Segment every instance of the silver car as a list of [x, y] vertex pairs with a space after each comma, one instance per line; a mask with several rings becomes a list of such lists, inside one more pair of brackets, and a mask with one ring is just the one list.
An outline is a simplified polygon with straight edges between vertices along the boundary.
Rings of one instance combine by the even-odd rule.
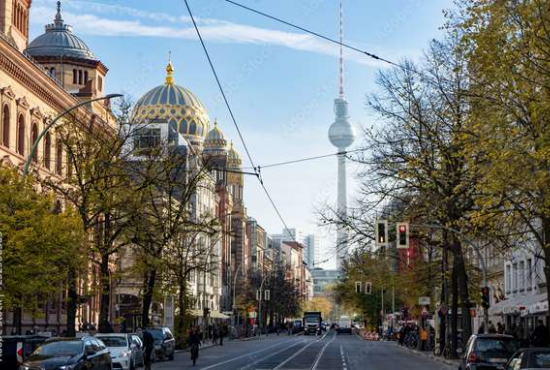
[[142, 342], [136, 334], [117, 333], [107, 334], [101, 333], [103, 334], [96, 334], [95, 337], [100, 339], [106, 345], [109, 350], [112, 361], [113, 369], [129, 370], [133, 370], [137, 367], [144, 366], [144, 347]]

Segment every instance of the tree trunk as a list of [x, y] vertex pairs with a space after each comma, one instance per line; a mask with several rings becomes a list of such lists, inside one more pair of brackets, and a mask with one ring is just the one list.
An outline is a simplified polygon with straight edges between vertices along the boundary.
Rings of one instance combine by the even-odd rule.
[[456, 356], [456, 352], [458, 340], [457, 341], [458, 335], [458, 288], [457, 269], [457, 265], [456, 258], [453, 258], [453, 268], [451, 278], [451, 285], [452, 303], [451, 312], [452, 310], [451, 323], [451, 352], [453, 356]]
[[150, 268], [145, 275], [144, 282], [143, 307], [142, 305], [142, 327], [144, 328], [148, 327], [149, 323], [149, 312], [151, 307], [153, 296], [154, 289], [156, 282], [156, 275], [157, 273], [156, 268]]
[[67, 294], [68, 298], [67, 305], [67, 337], [76, 337], [76, 322], [77, 302], [78, 298], [77, 285], [77, 278], [75, 269], [72, 267], [70, 267], [68, 273], [68, 290]]
[[456, 251], [456, 253], [454, 257], [456, 270], [456, 276], [460, 298], [462, 314], [462, 342], [463, 348], [470, 337], [472, 333], [471, 320], [470, 313], [471, 303], [469, 299], [468, 276], [460, 242], [457, 241], [452, 249]]
[[175, 334], [176, 338], [179, 348], [183, 347], [185, 343], [185, 321], [186, 305], [185, 305], [186, 287], [187, 283], [185, 278], [183, 281], [180, 281], [179, 285], [178, 304], [179, 308], [176, 332]]
[[112, 332], [112, 328], [109, 321], [110, 305], [110, 286], [109, 263], [109, 256], [104, 254], [101, 258], [100, 271], [100, 283], [101, 295], [100, 304], [99, 321], [99, 325], [98, 329], [100, 333], [108, 333]]

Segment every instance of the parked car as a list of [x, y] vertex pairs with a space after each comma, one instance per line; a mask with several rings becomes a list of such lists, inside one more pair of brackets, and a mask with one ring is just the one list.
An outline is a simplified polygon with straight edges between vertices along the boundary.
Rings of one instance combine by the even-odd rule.
[[48, 338], [46, 337], [35, 335], [17, 335], [13, 336], [2, 336], [2, 349], [0, 358], [0, 362], [3, 370], [17, 370], [22, 362], [41, 344]]
[[69, 370], [112, 370], [112, 363], [109, 351], [103, 342], [97, 338], [89, 337], [82, 338], [53, 338], [47, 340], [33, 352], [21, 366], [19, 370], [32, 370], [36, 369], [49, 370], [56, 370], [60, 369]]
[[550, 348], [522, 348], [515, 353], [510, 359], [507, 364], [505, 368], [507, 370], [525, 370], [546, 368], [550, 368]]
[[175, 340], [169, 328], [165, 327], [159, 328], [153, 328], [147, 329], [152, 335], [154, 339], [154, 359], [157, 360], [165, 360], [163, 359], [173, 360], [175, 351]]
[[144, 366], [144, 351], [143, 344], [139, 337], [135, 334], [115, 333], [117, 334], [96, 334], [95, 337], [101, 339], [110, 351], [110, 355], [113, 363], [113, 369], [132, 370], [140, 366]]
[[518, 350], [518, 343], [512, 336], [497, 334], [480, 334], [476, 335], [472, 335], [468, 341], [466, 348], [461, 359], [460, 370], [503, 370], [510, 357]]

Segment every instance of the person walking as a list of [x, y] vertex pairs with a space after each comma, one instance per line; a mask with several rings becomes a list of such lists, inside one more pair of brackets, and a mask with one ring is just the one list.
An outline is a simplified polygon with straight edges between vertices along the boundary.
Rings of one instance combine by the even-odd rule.
[[497, 329], [496, 328], [492, 322], [493, 321], [489, 321], [489, 325], [488, 332], [490, 334], [495, 334], [497, 333]]
[[198, 330], [195, 328], [193, 329], [192, 329], [188, 339], [190, 347], [190, 351], [191, 359], [193, 363], [194, 367], [199, 356], [199, 347], [201, 346], [201, 342]]
[[144, 370], [151, 370], [152, 357], [154, 348], [154, 340], [153, 336], [148, 330], [144, 330], [143, 333], [143, 341], [145, 353], [144, 354]]
[[215, 324], [212, 329], [212, 342], [213, 344], [217, 344], [218, 340], [219, 332], [218, 326], [219, 325]]
[[225, 335], [227, 335], [227, 325], [226, 323], [222, 323], [220, 326], [219, 333], [220, 346], [223, 346], [223, 340]]
[[531, 337], [534, 346], [537, 347], [548, 347], [550, 344], [548, 328], [545, 326], [542, 320], [538, 320], [538, 322]]

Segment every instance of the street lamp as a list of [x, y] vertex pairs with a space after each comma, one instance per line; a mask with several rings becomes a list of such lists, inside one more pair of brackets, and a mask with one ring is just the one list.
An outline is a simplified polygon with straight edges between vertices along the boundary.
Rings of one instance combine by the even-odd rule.
[[78, 108], [85, 105], [96, 101], [107, 100], [118, 97], [122, 97], [122, 94], [108, 94], [108, 95], [81, 102], [67, 109], [54, 118], [44, 129], [37, 138], [33, 145], [30, 153], [27, 158], [24, 166], [23, 175], [24, 176], [28, 175], [30, 165], [33, 159], [33, 157], [38, 147], [40, 141], [50, 129], [54, 126], [57, 121], [65, 115]]

